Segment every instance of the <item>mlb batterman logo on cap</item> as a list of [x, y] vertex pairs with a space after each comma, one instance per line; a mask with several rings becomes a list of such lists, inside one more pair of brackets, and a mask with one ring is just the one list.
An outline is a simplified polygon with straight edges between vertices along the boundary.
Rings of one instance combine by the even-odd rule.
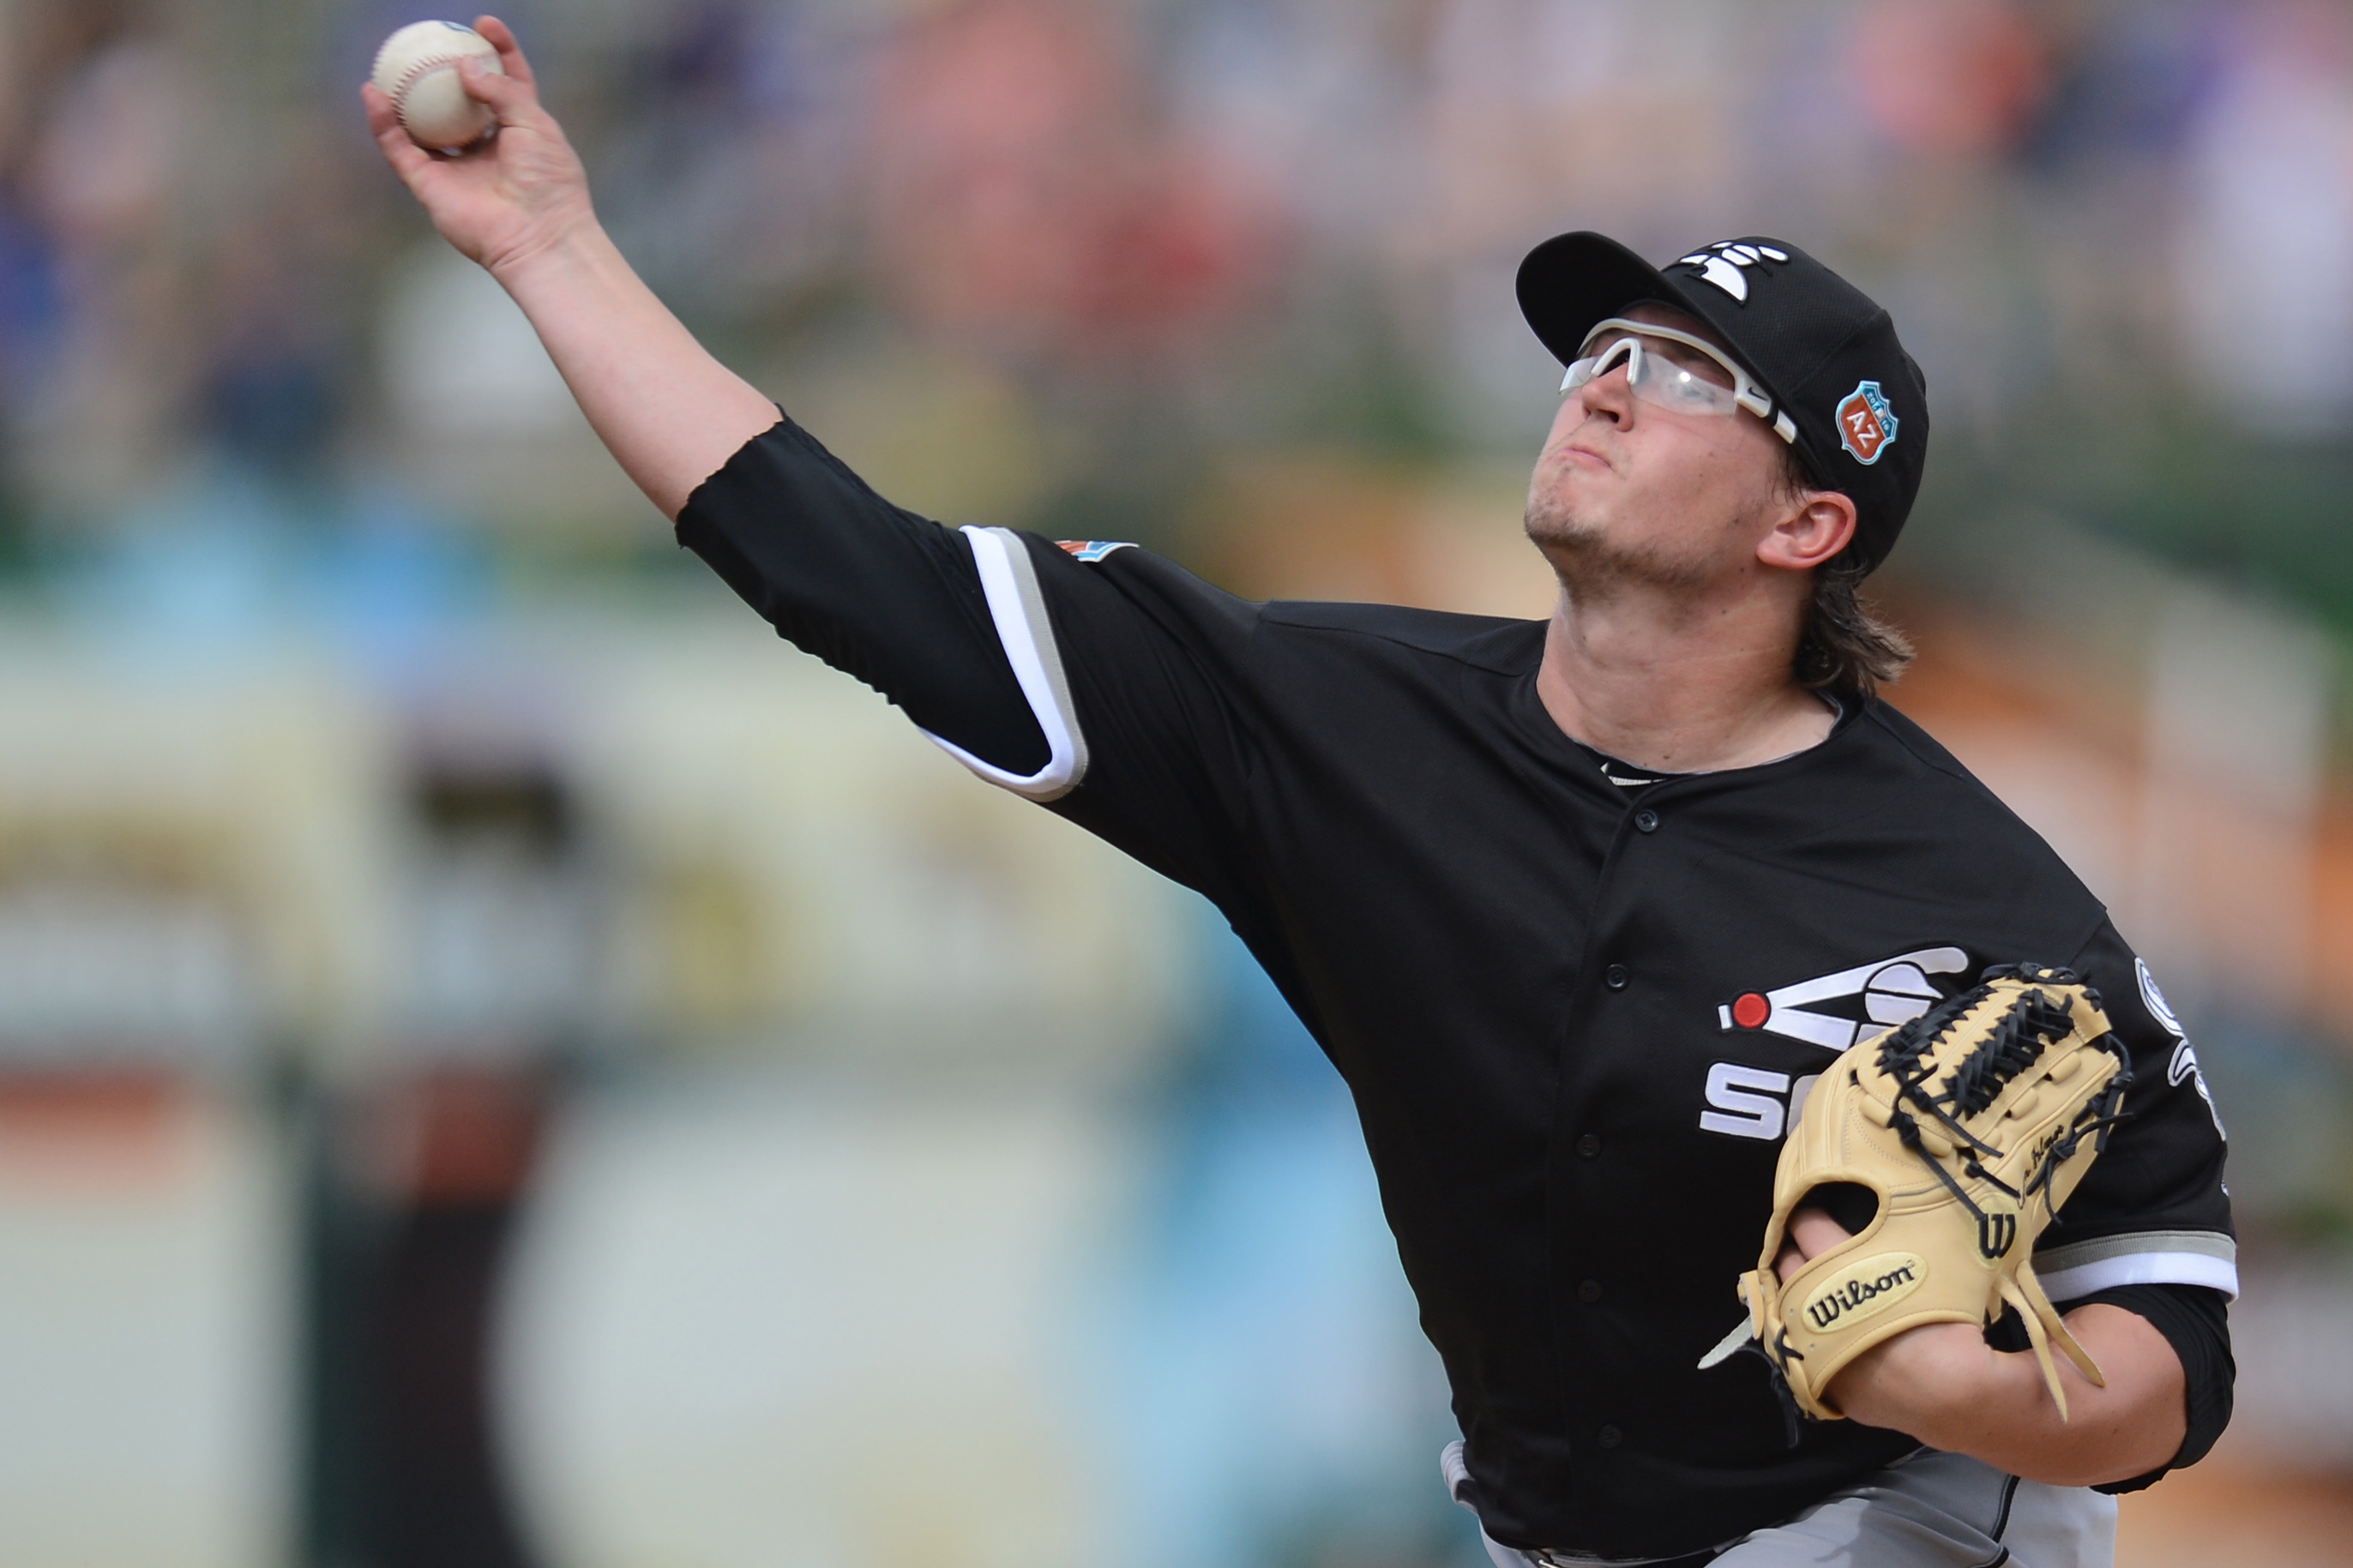
[[1718, 331], [1774, 405], [1763, 417], [1797, 447], [1819, 483], [1854, 500], [1858, 515], [1856, 536], [1842, 556], [1867, 570], [1880, 564], [1893, 546], [1918, 491], [1929, 431], [1924, 375], [1899, 342], [1889, 313], [1828, 268], [1787, 241], [1755, 236], [1712, 244], [1658, 268], [1599, 233], [1576, 232], [1546, 241], [1528, 255], [1518, 271], [1517, 294], [1524, 314], [1539, 338], [1565, 364], [1574, 361], [1594, 326], [1637, 302], [1654, 300], [1690, 312]]

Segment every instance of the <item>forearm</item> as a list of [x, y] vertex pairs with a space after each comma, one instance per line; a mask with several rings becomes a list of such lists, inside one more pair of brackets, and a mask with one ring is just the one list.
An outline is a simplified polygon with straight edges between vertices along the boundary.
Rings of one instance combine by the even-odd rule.
[[2158, 1468], [2178, 1452], [2187, 1431], [2182, 1368], [2168, 1342], [2147, 1321], [2118, 1307], [2094, 1303], [2068, 1315], [2067, 1323], [2106, 1376], [2106, 1387], [2094, 1385], [2061, 1357], [2057, 1368], [2068, 1398], [2069, 1418], [2063, 1421], [2031, 1353], [1994, 1352], [1968, 1324], [1938, 1324], [1900, 1335], [1860, 1357], [1832, 1382], [1833, 1397], [1850, 1418], [1906, 1433], [1935, 1447], [1968, 1455], [2010, 1473], [2053, 1485], [2093, 1485], [2128, 1479]]
[[666, 516], [674, 520], [695, 488], [743, 446], [777, 422], [777, 408], [769, 399], [709, 353], [632, 269], [601, 227], [591, 221], [542, 249], [493, 266], [493, 272], [525, 312], [598, 437], [628, 475]]
[[486, 267], [522, 306], [597, 434], [634, 481], [666, 515], [675, 520], [694, 489], [777, 419], [774, 405], [705, 352], [630, 268], [595, 218], [584, 166], [539, 99], [535, 77], [511, 29], [493, 16], [482, 16], [477, 29], [499, 56], [497, 71], [471, 60], [459, 68], [464, 89], [497, 116], [497, 132], [458, 157], [438, 158], [412, 142], [391, 99], [370, 83], [360, 90], [379, 149], [441, 233], [459, 252]]

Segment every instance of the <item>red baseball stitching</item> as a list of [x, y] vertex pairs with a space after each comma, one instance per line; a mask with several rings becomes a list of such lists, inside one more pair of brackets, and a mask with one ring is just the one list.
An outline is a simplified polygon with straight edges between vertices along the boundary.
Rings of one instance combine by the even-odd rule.
[[[418, 79], [434, 70], [446, 67], [454, 69], [466, 58], [485, 59], [483, 56], [469, 53], [431, 56], [411, 66], [396, 82], [389, 95], [394, 101], [396, 113], [406, 130], [410, 128], [406, 109], [406, 94]], [[496, 65], [495, 54], [486, 58], [486, 68]], [[468, 96], [470, 101], [480, 104], [480, 100]], [[490, 106], [481, 104], [486, 110]]]

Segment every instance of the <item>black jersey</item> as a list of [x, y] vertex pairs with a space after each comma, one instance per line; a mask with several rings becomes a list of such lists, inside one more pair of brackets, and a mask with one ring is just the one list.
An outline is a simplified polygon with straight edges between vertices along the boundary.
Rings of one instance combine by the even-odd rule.
[[748, 446], [692, 497], [679, 534], [789, 637], [879, 687], [983, 777], [1033, 798], [1216, 902], [1280, 987], [1352, 1089], [1406, 1272], [1449, 1375], [1482, 1521], [1502, 1542], [1658, 1556], [1713, 1545], [1787, 1515], [1916, 1446], [1852, 1421], [1806, 1425], [1793, 1447], [1761, 1357], [1696, 1367], [1744, 1312], [1731, 1282], [1756, 1260], [1782, 1132], [1833, 1053], [1970, 984], [1985, 965], [2027, 961], [2075, 968], [2098, 987], [2135, 1059], [2127, 1120], [2037, 1248], [2036, 1270], [2062, 1302], [2126, 1286], [2236, 1290], [2221, 1137], [2194, 1061], [2145, 968], [2060, 858], [1936, 742], [1885, 702], [1852, 700], [1822, 743], [1767, 765], [1627, 784], [1556, 725], [1535, 694], [1544, 624], [1371, 605], [1246, 603], [1139, 548], [1054, 543], [1001, 530], [949, 531], [889, 506], [789, 422]]

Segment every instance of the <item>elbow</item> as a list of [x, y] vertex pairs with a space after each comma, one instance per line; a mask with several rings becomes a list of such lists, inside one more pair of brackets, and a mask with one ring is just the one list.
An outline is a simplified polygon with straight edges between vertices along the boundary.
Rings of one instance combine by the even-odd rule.
[[[2180, 1451], [2188, 1435], [2186, 1415], [2177, 1397], [2129, 1401], [2072, 1398], [2073, 1419], [2044, 1426], [2041, 1441], [2022, 1446], [2004, 1467], [2025, 1479], [2060, 1487], [2091, 1487], [2125, 1481], [2166, 1468]], [[2087, 1385], [2078, 1393], [2093, 1393]]]
[[2096, 1487], [2129, 1480], [2166, 1468], [2180, 1445], [2137, 1449], [2130, 1453], [2063, 1454], [2037, 1456], [2035, 1461], [2019, 1467], [2013, 1471], [2022, 1479], [2059, 1488]]
[[2049, 1473], [2025, 1477], [2059, 1486], [2099, 1486], [2126, 1481], [2167, 1468], [2180, 1451], [2187, 1436], [2186, 1420], [2177, 1410], [2157, 1414], [2125, 1429], [2104, 1434], [2075, 1451], [2055, 1454]]

